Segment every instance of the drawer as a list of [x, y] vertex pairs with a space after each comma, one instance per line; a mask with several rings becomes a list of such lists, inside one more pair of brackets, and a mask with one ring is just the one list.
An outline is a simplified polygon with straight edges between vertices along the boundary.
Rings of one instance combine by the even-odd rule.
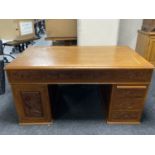
[[113, 90], [113, 95], [118, 98], [144, 98], [147, 91], [147, 86], [143, 85], [145, 86], [121, 86], [123, 85], [119, 86], [120, 85], [116, 86], [115, 86]]
[[143, 108], [144, 102], [144, 98], [120, 98], [122, 99], [118, 98], [120, 99], [115, 99], [115, 100], [111, 102], [111, 110], [139, 110]]
[[141, 110], [143, 108], [145, 96], [147, 91], [147, 86], [124, 86], [120, 85], [122, 86], [113, 86], [112, 94], [110, 104], [110, 109], [113, 110], [127, 110], [125, 111], [132, 110]]
[[141, 112], [139, 111], [111, 111], [111, 115], [110, 113], [109, 118], [108, 120], [111, 121], [115, 121], [113, 122], [118, 121], [124, 122], [129, 121], [139, 121], [141, 116]]

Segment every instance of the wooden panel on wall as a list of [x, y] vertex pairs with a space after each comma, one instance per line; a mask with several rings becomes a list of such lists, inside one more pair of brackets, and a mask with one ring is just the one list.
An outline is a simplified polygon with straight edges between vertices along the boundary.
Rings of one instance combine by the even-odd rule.
[[76, 37], [77, 35], [77, 20], [73, 19], [49, 19], [45, 21], [46, 28], [46, 32], [48, 37]]

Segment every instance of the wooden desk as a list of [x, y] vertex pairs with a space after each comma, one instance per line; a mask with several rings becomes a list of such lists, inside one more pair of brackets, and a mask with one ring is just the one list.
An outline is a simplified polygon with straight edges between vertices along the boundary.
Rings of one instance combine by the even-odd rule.
[[135, 124], [140, 123], [140, 119], [142, 114], [147, 89], [151, 79], [153, 69], [152, 65], [135, 52], [127, 47], [93, 47], [63, 46], [59, 47], [31, 47], [27, 49], [16, 59], [7, 65], [6, 69], [9, 81], [11, 84], [17, 111], [19, 118], [19, 122], [22, 124], [34, 124], [49, 123], [53, 120], [51, 106], [49, 98], [48, 87], [49, 84], [79, 84], [83, 83], [96, 84], [103, 84], [101, 88], [102, 95], [108, 104], [107, 115], [107, 123], [130, 124]]

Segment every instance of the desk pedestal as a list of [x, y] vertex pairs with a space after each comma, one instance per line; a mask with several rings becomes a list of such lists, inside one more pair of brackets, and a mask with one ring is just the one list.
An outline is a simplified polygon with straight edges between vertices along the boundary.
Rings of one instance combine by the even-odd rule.
[[[101, 93], [104, 100], [104, 104], [107, 104], [107, 122], [110, 124], [139, 124], [144, 105], [145, 96], [147, 92], [147, 85], [127, 85], [129, 84], [118, 85], [116, 84], [112, 85], [108, 84], [110, 85], [103, 85], [101, 86], [102, 90]], [[44, 84], [12, 84], [12, 86], [16, 107], [19, 117], [20, 124], [47, 124], [51, 123], [52, 119], [52, 112], [51, 107], [52, 103], [50, 103], [48, 88], [48, 85]]]
[[147, 85], [113, 85], [111, 91], [110, 100], [109, 98], [108, 115], [107, 122], [110, 124], [138, 124], [140, 123], [141, 115], [143, 111], [145, 98], [147, 91]]
[[52, 120], [51, 108], [50, 103], [48, 92], [48, 88], [47, 85], [37, 84], [26, 85], [22, 84], [17, 84], [19, 85], [12, 85], [13, 92], [16, 106], [17, 114], [18, 112], [19, 120], [20, 124], [50, 124]]

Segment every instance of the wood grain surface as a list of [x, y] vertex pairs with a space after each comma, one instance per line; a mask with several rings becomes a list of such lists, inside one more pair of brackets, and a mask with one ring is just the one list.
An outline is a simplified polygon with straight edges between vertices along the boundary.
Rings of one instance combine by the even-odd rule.
[[6, 67], [8, 79], [11, 84], [12, 88], [20, 124], [36, 124], [49, 123], [53, 120], [52, 107], [52, 98], [49, 99], [49, 93], [48, 84], [57, 84], [61, 83], [66, 84], [79, 84], [83, 83], [100, 84], [106, 84], [101, 93], [107, 104], [107, 122], [110, 124], [139, 124], [144, 107], [144, 104], [148, 86], [151, 80], [152, 72], [154, 67], [152, 65], [130, 48], [123, 46], [122, 47], [116, 46], [93, 47], [67, 46], [62, 46], [60, 47], [57, 46], [53, 47], [31, 47], [27, 49], [17, 58], [9, 64]]
[[68, 46], [63, 46], [59, 47], [58, 46], [54, 47], [31, 47], [27, 49], [17, 58], [9, 64], [6, 67], [7, 70], [12, 69], [73, 69], [71, 68], [78, 69], [105, 69], [110, 68], [114, 69], [135, 68], [143, 68], [141, 69], [148, 68], [153, 68], [153, 65], [148, 62], [143, 58], [131, 49], [127, 47], [110, 46], [96, 47], [92, 47]]

